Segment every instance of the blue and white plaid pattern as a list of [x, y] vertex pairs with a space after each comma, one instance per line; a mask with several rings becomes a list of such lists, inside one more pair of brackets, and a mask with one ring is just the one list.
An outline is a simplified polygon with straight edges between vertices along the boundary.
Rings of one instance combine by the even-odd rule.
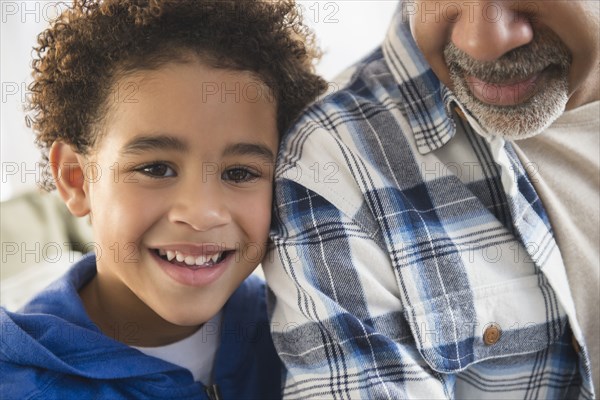
[[[454, 96], [441, 85], [420, 54], [398, 12], [383, 46], [361, 62], [346, 87], [311, 106], [284, 142], [276, 175], [276, 205], [272, 235], [277, 250], [263, 265], [271, 289], [272, 325], [275, 344], [286, 366], [284, 397], [340, 399], [459, 398], [594, 398], [587, 355], [560, 255], [548, 218], [524, 168], [508, 143], [498, 150], [513, 170], [517, 189], [514, 195], [503, 186], [500, 168], [488, 142], [454, 112]], [[493, 326], [500, 329], [500, 339], [495, 343], [487, 337]]]

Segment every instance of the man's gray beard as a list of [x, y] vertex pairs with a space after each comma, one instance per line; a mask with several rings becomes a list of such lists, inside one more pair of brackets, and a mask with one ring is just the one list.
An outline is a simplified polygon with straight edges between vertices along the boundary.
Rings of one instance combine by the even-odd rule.
[[[491, 62], [481, 62], [474, 60], [451, 43], [446, 46], [444, 54], [454, 88], [452, 89], [458, 100], [478, 121], [488, 134], [501, 136], [508, 140], [523, 139], [537, 135], [549, 126], [564, 112], [568, 97], [568, 71], [571, 61], [570, 53], [559, 39], [553, 33], [545, 32], [536, 37], [529, 45], [518, 48]], [[466, 81], [465, 76], [474, 76], [484, 82], [491, 83], [500, 83], [510, 81], [524, 81], [549, 66], [552, 66], [546, 79], [541, 79], [534, 84], [543, 83], [544, 87], [535, 88], [535, 94], [523, 103], [507, 106], [499, 106], [482, 102], [473, 95]]]

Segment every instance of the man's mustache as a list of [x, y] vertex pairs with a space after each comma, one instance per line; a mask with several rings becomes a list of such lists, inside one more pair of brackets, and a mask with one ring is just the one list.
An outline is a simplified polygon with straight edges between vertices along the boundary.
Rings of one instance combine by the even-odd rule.
[[569, 51], [556, 35], [550, 32], [545, 32], [536, 36], [531, 43], [512, 50], [495, 61], [477, 61], [458, 48], [451, 41], [444, 50], [444, 57], [450, 70], [462, 77], [473, 76], [485, 82], [494, 83], [503, 83], [509, 81], [522, 81], [547, 68], [553, 66], [558, 67], [561, 73], [566, 73], [570, 66], [572, 57]]

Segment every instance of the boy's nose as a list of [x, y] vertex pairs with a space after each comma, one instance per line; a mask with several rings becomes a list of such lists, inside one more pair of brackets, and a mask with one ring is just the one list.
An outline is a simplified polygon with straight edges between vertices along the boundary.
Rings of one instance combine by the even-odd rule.
[[529, 43], [533, 38], [533, 30], [529, 19], [518, 11], [511, 8], [511, 2], [503, 1], [478, 1], [469, 3], [469, 8], [463, 7], [462, 15], [458, 18], [453, 27], [451, 38], [453, 44], [477, 61], [494, 61], [512, 50]]
[[222, 192], [217, 183], [209, 182], [195, 182], [194, 185], [187, 184], [179, 190], [174, 201], [169, 214], [169, 220], [174, 223], [181, 224], [185, 224], [197, 231], [207, 231], [228, 224], [231, 220], [231, 215], [222, 196]]

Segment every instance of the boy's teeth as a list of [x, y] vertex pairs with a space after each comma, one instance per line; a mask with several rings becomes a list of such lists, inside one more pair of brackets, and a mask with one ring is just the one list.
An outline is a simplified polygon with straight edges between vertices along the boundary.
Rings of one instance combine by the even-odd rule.
[[196, 258], [192, 256], [186, 256], [184, 260], [184, 262], [188, 265], [195, 265]]
[[171, 262], [175, 258], [178, 262], [182, 262], [186, 264], [191, 266], [195, 265], [197, 266], [204, 265], [210, 262], [215, 263], [222, 256], [222, 252], [211, 255], [201, 255], [196, 257], [191, 255], [185, 255], [178, 251], [169, 250], [165, 250], [159, 249], [158, 251], [159, 255], [164, 256]]
[[201, 265], [205, 264], [208, 260], [209, 259], [205, 256], [201, 256], [203, 255], [199, 256], [195, 259], [195, 260], [196, 265]]

